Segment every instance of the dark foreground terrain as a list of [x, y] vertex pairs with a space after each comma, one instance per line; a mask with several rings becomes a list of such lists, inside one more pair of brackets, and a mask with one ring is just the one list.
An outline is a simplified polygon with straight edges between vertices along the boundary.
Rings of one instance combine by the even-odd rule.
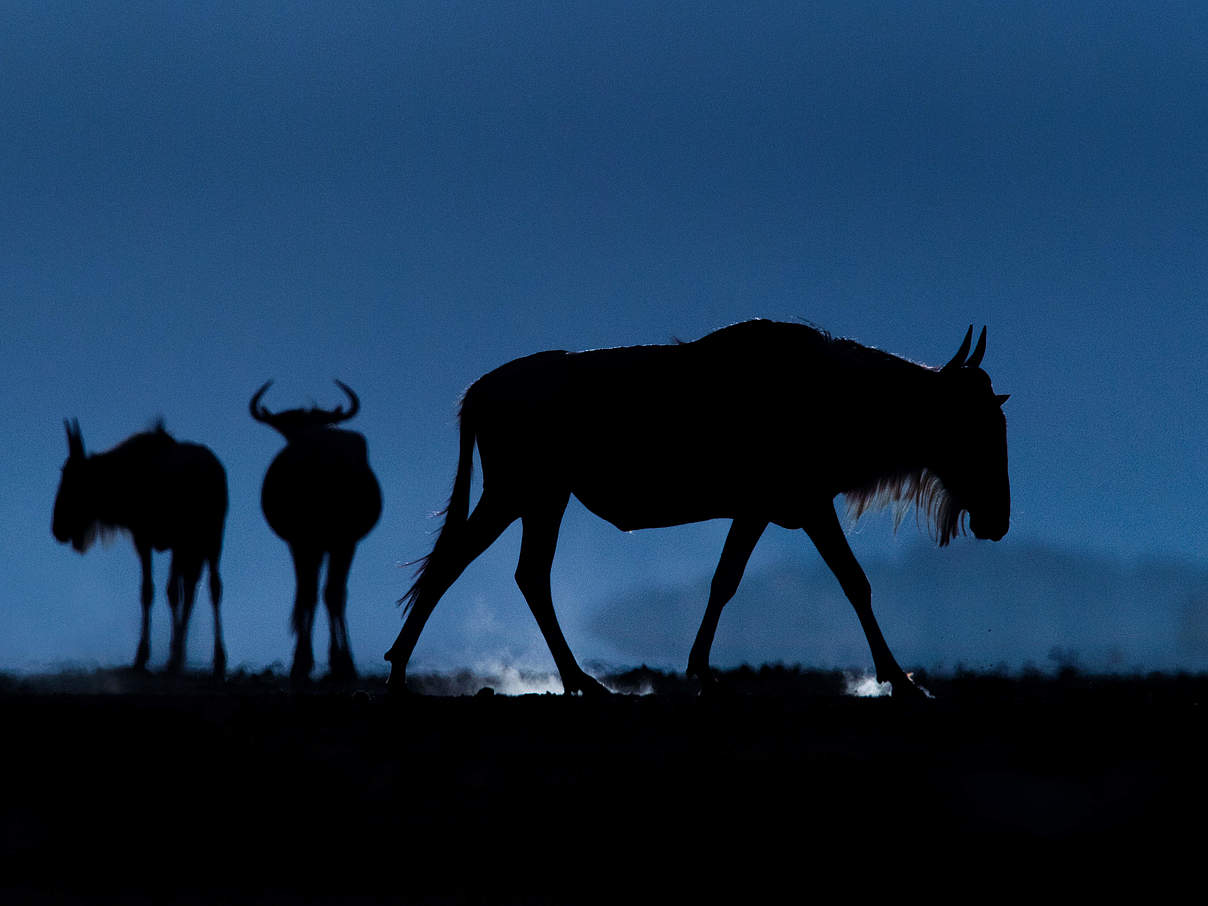
[[[840, 675], [777, 669], [728, 673], [730, 696], [704, 701], [681, 679], [641, 671], [610, 679], [613, 688], [655, 690], [600, 702], [559, 696], [434, 695], [389, 699], [379, 677], [349, 688], [292, 694], [278, 676], [239, 675], [222, 684], [111, 672], [0, 682], [4, 772], [0, 813], [0, 902], [514, 902], [682, 902], [703, 897], [749, 902], [862, 900], [877, 892], [899, 899], [995, 899], [1004, 892], [1074, 896], [1142, 881], [1148, 897], [1199, 872], [1205, 846], [1208, 677], [966, 676], [926, 679], [937, 700], [919, 706], [844, 696]], [[453, 688], [430, 678], [429, 692]]]

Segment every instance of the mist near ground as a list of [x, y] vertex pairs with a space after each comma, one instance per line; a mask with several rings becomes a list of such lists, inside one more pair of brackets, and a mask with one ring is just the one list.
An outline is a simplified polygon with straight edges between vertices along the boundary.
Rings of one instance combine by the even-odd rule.
[[[1206, 670], [1208, 666], [1208, 569], [1197, 564], [1153, 558], [1128, 562], [1035, 544], [995, 545], [957, 543], [942, 551], [915, 541], [894, 557], [872, 557], [863, 564], [873, 588], [873, 607], [884, 633], [901, 664], [936, 670], [1052, 670], [1070, 667], [1095, 671]], [[869, 663], [867, 647], [853, 612], [830, 572], [815, 557], [784, 558], [748, 573], [737, 594], [724, 610], [712, 655], [716, 664], [776, 662], [824, 667], [847, 667]], [[590, 621], [590, 630], [615, 647], [624, 661], [665, 665], [671, 654], [684, 660], [700, 622], [708, 592], [708, 576], [690, 584], [638, 589], [601, 607]]]

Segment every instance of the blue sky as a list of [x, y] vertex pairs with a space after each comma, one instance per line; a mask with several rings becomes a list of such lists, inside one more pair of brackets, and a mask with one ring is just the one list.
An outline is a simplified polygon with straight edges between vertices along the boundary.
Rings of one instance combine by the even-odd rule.
[[[332, 377], [353, 385], [386, 504], [380, 524], [359, 549], [350, 587], [350, 631], [359, 664], [374, 668], [399, 627], [394, 601], [409, 584], [401, 564], [426, 554], [453, 476], [456, 397], [477, 375], [526, 352], [689, 339], [748, 316], [800, 319], [926, 363], [946, 361], [970, 323], [989, 325], [988, 370], [1007, 403], [1014, 516], [1004, 558], [1036, 546], [1122, 564], [1169, 560], [1194, 578], [1208, 561], [1205, 359], [1208, 243], [1208, 10], [1200, 3], [506, 4], [6, 4], [0, 38], [0, 269], [3, 441], [4, 598], [0, 604], [0, 670], [66, 662], [121, 664], [134, 656], [138, 565], [126, 540], [81, 558], [50, 537], [50, 513], [65, 448], [62, 418], [78, 416], [89, 449], [107, 449], [161, 415], [176, 436], [209, 444], [226, 464], [232, 500], [223, 562], [231, 664], [288, 661], [292, 567], [258, 511], [259, 482], [280, 440], [246, 415], [251, 392], [271, 377], [270, 408], [340, 401]], [[580, 660], [624, 658], [593, 626], [598, 614], [644, 588], [698, 588], [702, 605], [725, 525], [622, 535], [577, 507], [569, 512], [554, 573], [555, 600]], [[416, 665], [445, 670], [494, 658], [541, 667], [552, 663], [511, 578], [518, 540], [514, 529], [471, 568], [438, 609], [416, 652]], [[911, 563], [915, 528], [873, 519], [852, 540], [866, 562]], [[805, 538], [784, 533], [764, 539], [751, 570], [817, 561]], [[1057, 629], [978, 657], [1039, 660], [1064, 640]], [[157, 561], [154, 664], [166, 657], [165, 561]], [[194, 615], [191, 657], [204, 664], [210, 616]], [[835, 616], [860, 643], [858, 625], [840, 598]], [[1051, 606], [1078, 609], [1081, 590], [1072, 587]], [[692, 639], [665, 653], [679, 667]]]

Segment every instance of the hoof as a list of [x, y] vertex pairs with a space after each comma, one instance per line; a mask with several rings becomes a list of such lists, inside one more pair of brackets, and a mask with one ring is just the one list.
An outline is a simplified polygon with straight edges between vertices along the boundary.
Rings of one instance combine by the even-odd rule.
[[714, 697], [723, 694], [727, 691], [724, 685], [720, 683], [715, 673], [707, 666], [702, 669], [689, 668], [687, 675], [688, 679], [696, 678], [700, 684], [699, 695], [703, 697]]
[[891, 680], [892, 698], [897, 701], [922, 702], [933, 700], [933, 696], [924, 688], [914, 683], [910, 674], [903, 673], [899, 678]]
[[335, 682], [356, 682], [358, 675], [351, 657], [346, 655], [337, 655], [329, 658], [329, 679]]
[[394, 700], [402, 700], [412, 694], [407, 688], [405, 678], [405, 672], [397, 669], [392, 669], [386, 683], [387, 695]]
[[576, 692], [580, 693], [585, 697], [601, 699], [611, 697], [612, 693], [595, 679], [584, 673], [573, 686], [564, 681], [564, 693], [570, 695]]

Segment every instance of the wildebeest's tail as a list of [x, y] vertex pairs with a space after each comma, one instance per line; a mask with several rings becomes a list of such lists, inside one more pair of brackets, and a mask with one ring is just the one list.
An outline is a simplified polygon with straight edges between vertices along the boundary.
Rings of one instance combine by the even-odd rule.
[[418, 566], [413, 584], [398, 603], [404, 605], [403, 614], [405, 615], [425, 589], [425, 577], [432, 562], [440, 557], [464, 527], [468, 517], [473, 460], [473, 452], [476, 440], [476, 427], [470, 394], [468, 391], [461, 404], [459, 414], [460, 439], [458, 465], [450, 498], [443, 512], [444, 522], [431, 553], [415, 562]]

